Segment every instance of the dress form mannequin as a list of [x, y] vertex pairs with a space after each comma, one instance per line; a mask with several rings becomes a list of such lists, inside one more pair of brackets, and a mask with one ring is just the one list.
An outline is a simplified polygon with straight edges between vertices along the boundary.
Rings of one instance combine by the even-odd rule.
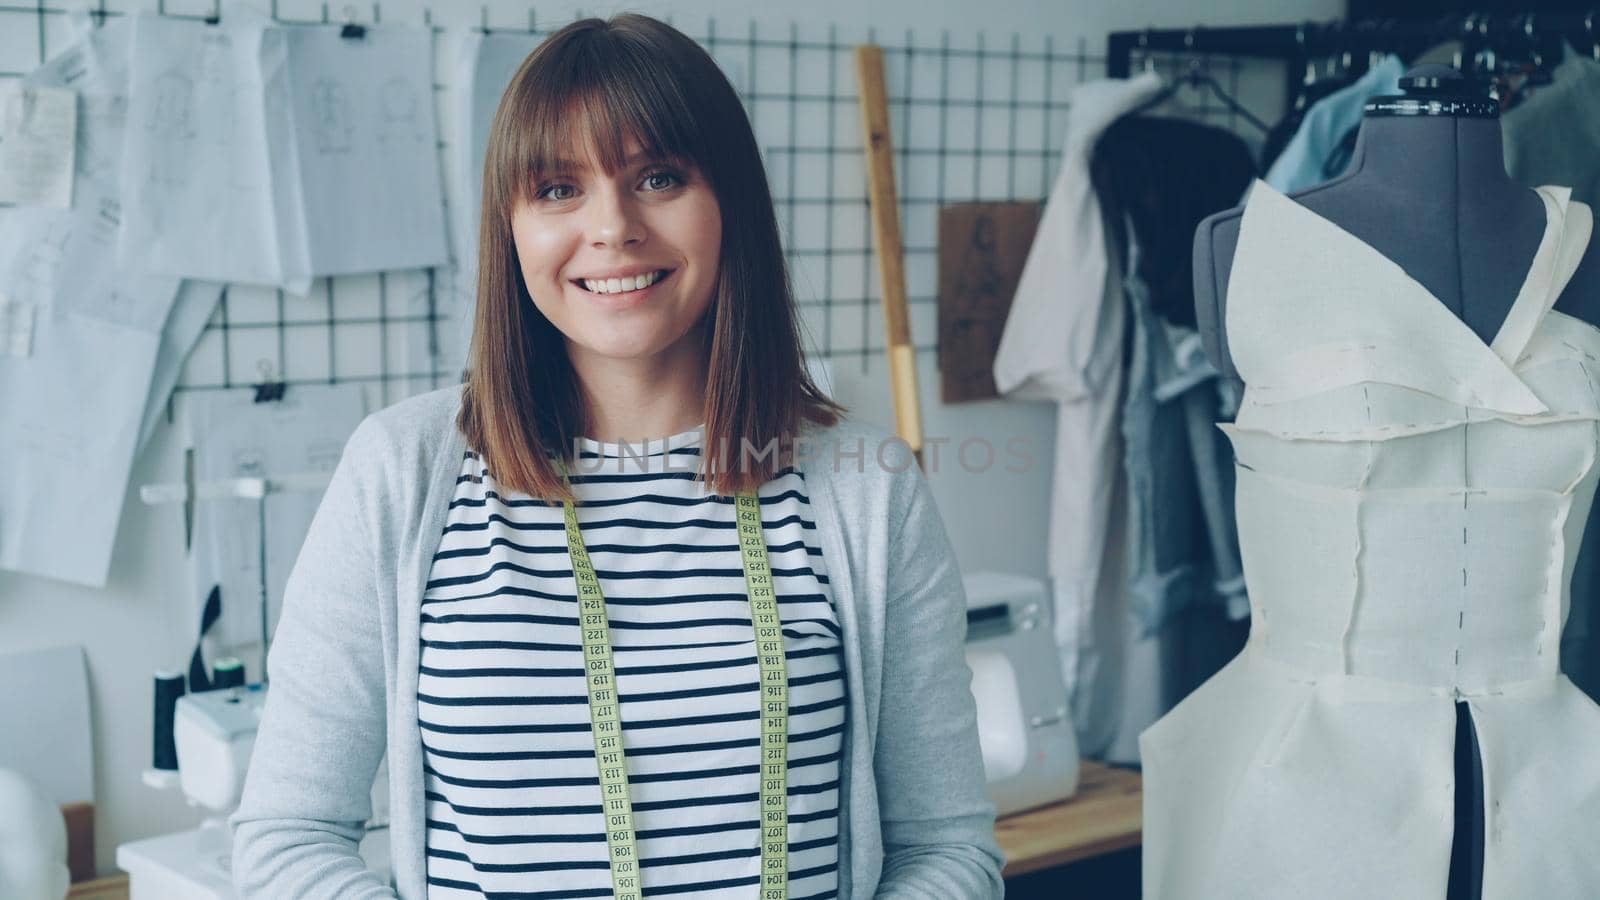
[[[1298, 202], [1361, 239], [1401, 266], [1487, 342], [1499, 328], [1535, 253], [1546, 217], [1536, 192], [1513, 181], [1504, 167], [1499, 119], [1444, 115], [1368, 116], [1363, 120], [1349, 170], [1338, 178], [1291, 196]], [[1238, 378], [1227, 349], [1223, 324], [1228, 278], [1243, 209], [1239, 207], [1205, 218], [1197, 229], [1194, 247], [1195, 290], [1198, 322], [1208, 355], [1227, 377]], [[1600, 327], [1600, 242], [1594, 242], [1554, 308]], [[1412, 69], [1405, 78], [1461, 76], [1449, 67], [1428, 65]]]
[[[1350, 168], [1344, 176], [1293, 196], [1296, 202], [1334, 223], [1395, 262], [1488, 343], [1493, 340], [1529, 268], [1545, 227], [1544, 203], [1534, 191], [1511, 180], [1504, 167], [1499, 120], [1481, 95], [1472, 98], [1458, 72], [1443, 66], [1422, 66], [1410, 71], [1400, 84], [1413, 96], [1441, 96], [1477, 100], [1472, 111], [1452, 113], [1449, 102], [1435, 114], [1391, 115], [1369, 113], [1363, 121]], [[1226, 342], [1224, 303], [1243, 210], [1236, 208], [1202, 220], [1193, 245], [1198, 324], [1209, 356], [1226, 377], [1238, 379]], [[1464, 900], [1481, 896], [1484, 821], [1481, 760], [1466, 704], [1458, 704], [1456, 839], [1452, 854], [1449, 897]], [[1585, 257], [1555, 305], [1557, 310], [1600, 328], [1600, 242], [1591, 242]]]

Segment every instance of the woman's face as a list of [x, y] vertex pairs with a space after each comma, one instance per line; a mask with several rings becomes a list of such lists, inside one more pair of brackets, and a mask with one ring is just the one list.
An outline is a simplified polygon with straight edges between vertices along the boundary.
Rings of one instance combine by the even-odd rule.
[[636, 140], [628, 145], [629, 161], [617, 172], [605, 174], [592, 150], [546, 177], [536, 186], [534, 199], [520, 202], [512, 212], [512, 230], [522, 275], [537, 308], [566, 336], [569, 355], [616, 359], [672, 358], [667, 353], [701, 352], [689, 338], [709, 305], [720, 265], [721, 213], [712, 188], [698, 172], [641, 155]]

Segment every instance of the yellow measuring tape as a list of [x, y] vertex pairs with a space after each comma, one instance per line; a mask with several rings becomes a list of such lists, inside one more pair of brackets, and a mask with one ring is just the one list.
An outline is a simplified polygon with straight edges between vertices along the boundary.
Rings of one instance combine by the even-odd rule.
[[[779, 616], [760, 517], [759, 498], [746, 492], [735, 497], [739, 544], [752, 616], [760, 675], [761, 743], [761, 900], [787, 900], [787, 740], [788, 706], [786, 663]], [[622, 737], [615, 672], [604, 597], [581, 536], [574, 504], [564, 501], [566, 536], [576, 584], [589, 704], [615, 900], [640, 900], [639, 864]]]

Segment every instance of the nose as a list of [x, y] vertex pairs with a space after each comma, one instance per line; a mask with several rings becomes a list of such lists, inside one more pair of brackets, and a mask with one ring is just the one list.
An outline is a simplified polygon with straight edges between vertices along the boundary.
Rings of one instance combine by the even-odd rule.
[[596, 191], [589, 206], [590, 219], [588, 224], [591, 246], [596, 247], [628, 247], [643, 242], [645, 235], [645, 229], [634, 199], [629, 191], [610, 186]]

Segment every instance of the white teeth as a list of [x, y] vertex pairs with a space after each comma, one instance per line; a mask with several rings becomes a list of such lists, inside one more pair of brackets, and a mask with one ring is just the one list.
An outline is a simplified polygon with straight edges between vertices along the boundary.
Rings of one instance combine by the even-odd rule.
[[663, 270], [642, 275], [623, 278], [614, 278], [599, 280], [580, 279], [580, 284], [588, 291], [605, 294], [625, 292], [642, 289], [656, 282], [665, 274]]

